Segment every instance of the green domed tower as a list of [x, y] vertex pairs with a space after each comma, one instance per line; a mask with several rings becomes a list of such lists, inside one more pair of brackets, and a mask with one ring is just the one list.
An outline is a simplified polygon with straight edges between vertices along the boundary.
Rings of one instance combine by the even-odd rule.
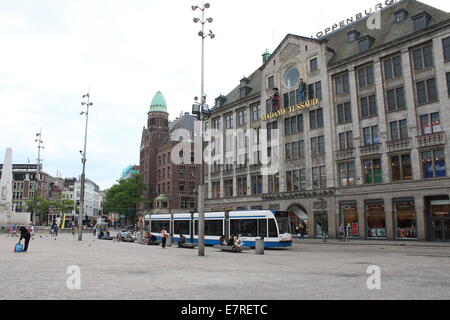
[[165, 99], [161, 91], [158, 91], [155, 95], [151, 103], [150, 108], [150, 112], [161, 112], [168, 113], [167, 110], [167, 104]]

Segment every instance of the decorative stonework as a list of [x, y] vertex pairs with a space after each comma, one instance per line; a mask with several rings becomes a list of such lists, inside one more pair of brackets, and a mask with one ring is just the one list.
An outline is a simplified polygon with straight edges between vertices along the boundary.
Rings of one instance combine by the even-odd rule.
[[299, 55], [301, 51], [300, 46], [301, 45], [291, 43], [289, 44], [287, 44], [285, 48], [281, 51], [280, 56], [280, 60], [281, 62], [285, 62], [290, 58]]
[[334, 196], [335, 194], [335, 190], [333, 189], [327, 189], [325, 190], [305, 191], [274, 194], [267, 194], [262, 196], [263, 200], [271, 200], [269, 201], [278, 200], [291, 200], [308, 199], [320, 197], [327, 197]]

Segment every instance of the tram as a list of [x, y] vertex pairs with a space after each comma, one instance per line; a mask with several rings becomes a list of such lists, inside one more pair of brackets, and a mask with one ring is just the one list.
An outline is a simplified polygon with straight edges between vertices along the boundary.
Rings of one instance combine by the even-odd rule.
[[[260, 210], [262, 211], [243, 211], [213, 212], [205, 213], [205, 245], [209, 246], [220, 245], [219, 240], [222, 235], [226, 235], [227, 239], [230, 235], [241, 235], [241, 239], [245, 246], [255, 248], [256, 237], [264, 237], [265, 244], [265, 248], [288, 248], [292, 247], [292, 237], [288, 215], [285, 211]], [[198, 213], [178, 213], [174, 214], [157, 214], [145, 216], [146, 230], [151, 232], [160, 241], [163, 228], [173, 236], [173, 242], [178, 242], [181, 234], [185, 237], [187, 243], [198, 243], [198, 227], [199, 217]]]

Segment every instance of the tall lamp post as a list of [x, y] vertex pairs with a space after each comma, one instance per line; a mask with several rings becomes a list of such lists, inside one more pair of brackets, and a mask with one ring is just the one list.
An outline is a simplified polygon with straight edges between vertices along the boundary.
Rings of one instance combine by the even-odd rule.
[[207, 113], [206, 96], [204, 88], [204, 56], [205, 38], [209, 37], [214, 40], [215, 35], [210, 29], [209, 34], [205, 34], [205, 24], [214, 22], [212, 18], [205, 19], [205, 10], [211, 7], [209, 3], [203, 3], [200, 7], [195, 5], [191, 7], [194, 12], [198, 9], [203, 13], [201, 19], [197, 17], [193, 19], [194, 23], [201, 23], [203, 29], [197, 34], [202, 38], [201, 53], [201, 89], [200, 102], [198, 102], [198, 98], [196, 98], [196, 102], [193, 106], [193, 114], [196, 114], [201, 123], [201, 147], [200, 145], [202, 159], [201, 164], [201, 168], [200, 183], [198, 189], [198, 200], [199, 222], [199, 231], [198, 233], [199, 239], [198, 256], [205, 256], [205, 214], [204, 210], [205, 196], [204, 183], [205, 185], [205, 177], [203, 155], [203, 137], [204, 133], [203, 122], [203, 116]]
[[84, 151], [80, 151], [82, 158], [82, 162], [83, 166], [82, 167], [81, 184], [80, 207], [80, 211], [78, 219], [79, 229], [79, 236], [78, 240], [82, 242], [83, 218], [85, 208], [84, 204], [85, 200], [85, 183], [86, 177], [85, 179], [86, 160], [87, 162], [86, 155], [87, 136], [88, 130], [88, 124], [89, 108], [94, 104], [90, 100], [90, 93], [87, 94], [82, 97], [86, 100], [82, 102], [82, 106], [86, 106], [86, 112], [81, 112], [80, 115], [86, 115], [85, 131], [84, 144]]
[[[43, 141], [42, 140], [42, 128], [39, 133], [36, 133], [36, 135], [37, 139], [34, 141], [38, 143], [38, 150], [37, 167], [36, 182], [34, 190], [33, 213], [32, 221], [35, 225], [36, 221], [35, 221], [37, 210], [37, 195], [39, 188], [39, 184], [41, 180], [40, 178], [41, 164], [42, 161], [41, 156], [41, 149], [46, 149], [42, 145]], [[40, 221], [40, 222], [42, 226], [42, 221]]]

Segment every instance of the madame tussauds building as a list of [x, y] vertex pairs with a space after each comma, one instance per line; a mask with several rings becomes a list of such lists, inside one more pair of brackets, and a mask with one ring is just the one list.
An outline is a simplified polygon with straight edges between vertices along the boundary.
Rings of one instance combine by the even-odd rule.
[[[309, 237], [320, 238], [325, 233], [331, 238], [339, 237], [340, 226], [347, 227], [352, 238], [361, 239], [450, 241], [450, 181], [447, 166], [450, 161], [450, 14], [414, 0], [404, 0], [383, 8], [377, 17], [380, 28], [370, 27], [371, 17], [362, 18], [321, 38], [315, 39], [288, 34], [273, 53], [266, 51], [263, 55], [263, 64], [251, 75], [242, 79], [239, 85], [226, 96], [220, 96], [204, 124], [206, 129], [215, 129], [216, 134], [207, 136], [211, 157], [206, 176], [208, 195], [205, 207], [210, 211], [267, 209], [288, 211], [293, 233], [299, 233], [303, 227]], [[271, 164], [271, 170], [266, 170], [267, 163]]]

